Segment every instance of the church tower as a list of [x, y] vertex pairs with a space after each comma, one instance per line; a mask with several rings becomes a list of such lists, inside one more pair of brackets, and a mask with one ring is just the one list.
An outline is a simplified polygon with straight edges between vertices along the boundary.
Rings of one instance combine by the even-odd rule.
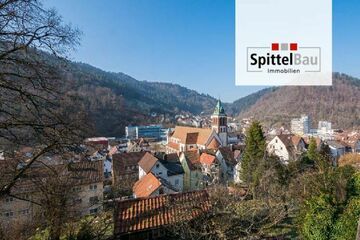
[[215, 108], [214, 112], [211, 117], [212, 123], [212, 129], [214, 129], [218, 135], [222, 142], [223, 147], [224, 146], [227, 146], [228, 137], [227, 128], [227, 116], [220, 100], [219, 99]]

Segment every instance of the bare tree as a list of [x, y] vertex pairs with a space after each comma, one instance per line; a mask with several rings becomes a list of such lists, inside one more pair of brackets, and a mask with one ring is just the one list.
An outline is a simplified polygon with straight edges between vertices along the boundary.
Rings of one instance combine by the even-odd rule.
[[45, 10], [39, 0], [1, 0], [0, 5], [0, 149], [4, 154], [6, 158], [16, 159], [16, 151], [25, 146], [33, 147], [33, 155], [24, 162], [21, 168], [16, 168], [11, 177], [0, 181], [0, 197], [11, 193], [11, 189], [19, 178], [44, 154], [48, 152], [58, 153], [72, 146], [80, 141], [82, 130], [79, 126], [84, 117], [74, 106], [74, 96], [67, 93], [68, 85], [66, 77], [67, 56], [71, 50], [79, 44], [80, 31], [64, 23], [55, 10]]
[[[279, 183], [278, 171], [273, 168], [269, 168], [264, 171], [263, 176], [259, 179], [259, 183], [256, 189], [257, 193], [257, 199], [252, 198], [253, 194], [251, 192], [244, 196], [240, 191], [231, 193], [226, 187], [216, 186], [208, 190], [210, 197], [210, 203], [211, 207], [209, 211], [188, 222], [184, 221], [173, 225], [168, 228], [170, 236], [182, 239], [263, 239], [275, 237], [280, 240], [282, 236], [289, 233], [286, 223], [294, 213], [296, 209], [291, 201], [291, 197], [287, 192], [287, 186]], [[188, 215], [187, 210], [180, 214]]]

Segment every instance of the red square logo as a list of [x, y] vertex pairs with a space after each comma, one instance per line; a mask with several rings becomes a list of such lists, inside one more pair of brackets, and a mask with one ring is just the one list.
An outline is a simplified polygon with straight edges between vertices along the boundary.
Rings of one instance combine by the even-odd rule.
[[278, 51], [279, 49], [279, 43], [272, 43], [272, 51]]
[[293, 51], [297, 51], [298, 49], [298, 44], [296, 43], [290, 43], [290, 50]]

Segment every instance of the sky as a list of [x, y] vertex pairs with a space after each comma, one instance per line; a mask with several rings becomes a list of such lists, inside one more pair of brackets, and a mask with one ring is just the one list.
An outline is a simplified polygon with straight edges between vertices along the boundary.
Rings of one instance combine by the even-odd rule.
[[[55, 8], [63, 18], [64, 22], [69, 23], [79, 28], [82, 32], [81, 44], [71, 56], [72, 60], [87, 63], [106, 71], [123, 72], [139, 80], [166, 82], [176, 83], [199, 92], [209, 94], [226, 102], [231, 102], [256, 91], [264, 87], [251, 87], [235, 86], [235, 0], [75, 0], [44, 0], [44, 7], [49, 8]], [[360, 0], [333, 0], [333, 70], [351, 75], [355, 77], [360, 77], [360, 29]]]

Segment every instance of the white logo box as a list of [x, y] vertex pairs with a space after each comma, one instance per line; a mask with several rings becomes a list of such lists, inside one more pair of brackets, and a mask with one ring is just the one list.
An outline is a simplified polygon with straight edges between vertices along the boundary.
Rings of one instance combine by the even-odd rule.
[[[236, 85], [250, 86], [259, 85], [272, 86], [290, 85], [311, 86], [332, 84], [332, 0], [235, 0], [236, 6], [235, 30], [236, 36], [235, 71]], [[259, 61], [265, 64], [261, 64], [259, 69]]]

